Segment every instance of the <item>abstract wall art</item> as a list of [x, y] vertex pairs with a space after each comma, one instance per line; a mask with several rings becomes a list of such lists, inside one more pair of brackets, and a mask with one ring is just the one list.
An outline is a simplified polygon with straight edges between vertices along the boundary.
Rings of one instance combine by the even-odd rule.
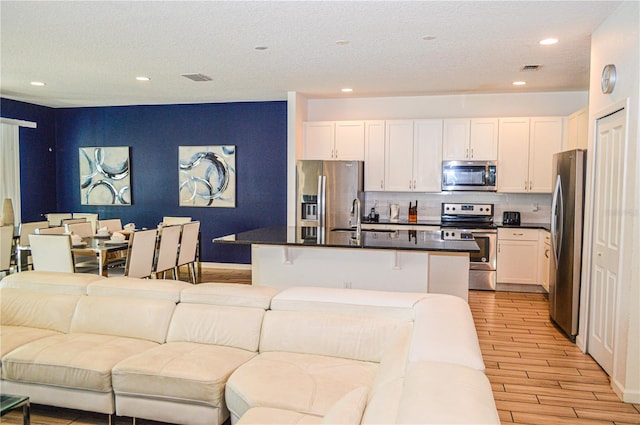
[[235, 160], [236, 146], [179, 146], [179, 205], [197, 207], [221, 207], [236, 208], [236, 167]]
[[129, 147], [84, 147], [79, 149], [80, 187], [81, 205], [131, 205], [130, 167], [129, 156]]

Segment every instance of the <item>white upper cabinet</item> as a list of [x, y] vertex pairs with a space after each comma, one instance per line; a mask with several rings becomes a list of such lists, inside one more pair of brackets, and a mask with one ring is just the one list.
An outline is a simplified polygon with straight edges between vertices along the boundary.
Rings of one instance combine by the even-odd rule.
[[385, 121], [365, 121], [365, 152], [364, 175], [364, 183], [365, 191], [381, 191], [385, 190]]
[[553, 154], [561, 150], [562, 144], [562, 117], [522, 117], [520, 118], [503, 118], [499, 120], [498, 178], [498, 192], [515, 193], [552, 193], [551, 171]]
[[562, 117], [532, 117], [530, 121], [529, 163], [529, 192], [540, 193], [551, 193], [553, 188], [552, 163], [553, 155], [562, 150]]
[[303, 159], [326, 160], [364, 160], [364, 121], [316, 121], [314, 122], [305, 122], [303, 126]]
[[413, 186], [413, 120], [393, 120], [386, 122], [385, 168], [385, 190], [390, 191], [411, 191]]
[[423, 192], [440, 192], [442, 189], [442, 154], [443, 120], [416, 120], [414, 123], [414, 153], [413, 172], [415, 181], [413, 190]]
[[442, 133], [443, 129], [442, 120], [395, 120], [386, 122], [385, 173], [385, 191], [398, 191], [441, 192]]
[[480, 119], [472, 119], [470, 127], [470, 160], [486, 160], [495, 161], [498, 157], [498, 118], [482, 118]]
[[443, 160], [469, 160], [470, 126], [470, 119], [444, 119], [443, 142]]
[[588, 108], [586, 107], [575, 112], [568, 117], [567, 126], [568, 124], [568, 133], [566, 142], [562, 150], [581, 149], [588, 149]]
[[477, 119], [450, 119], [444, 120], [443, 148], [443, 160], [463, 160], [467, 161], [478, 160], [497, 160], [498, 151], [498, 118], [479, 118]]

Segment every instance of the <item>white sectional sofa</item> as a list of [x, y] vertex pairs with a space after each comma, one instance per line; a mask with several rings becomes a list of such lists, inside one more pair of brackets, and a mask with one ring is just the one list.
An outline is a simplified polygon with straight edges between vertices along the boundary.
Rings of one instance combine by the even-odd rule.
[[0, 391], [31, 396], [31, 402], [105, 413], [112, 421], [114, 414], [188, 425], [219, 425], [230, 417], [233, 424], [340, 423], [369, 424], [412, 423], [499, 423], [468, 305], [461, 299], [447, 295], [400, 293], [323, 288], [293, 287], [279, 293], [272, 288], [218, 283], [191, 285], [184, 282], [97, 277], [92, 281], [85, 281], [87, 275], [25, 272], [0, 280], [0, 343], [2, 367]]

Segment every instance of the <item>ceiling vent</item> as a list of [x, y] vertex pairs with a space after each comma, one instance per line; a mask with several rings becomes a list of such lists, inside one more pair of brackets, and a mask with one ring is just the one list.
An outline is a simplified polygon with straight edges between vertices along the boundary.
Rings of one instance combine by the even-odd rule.
[[203, 74], [197, 73], [199, 74], [182, 74], [182, 76], [191, 80], [195, 82], [199, 82], [212, 81], [212, 78]]
[[540, 65], [525, 65], [519, 70], [523, 72], [528, 72], [539, 71], [542, 66]]

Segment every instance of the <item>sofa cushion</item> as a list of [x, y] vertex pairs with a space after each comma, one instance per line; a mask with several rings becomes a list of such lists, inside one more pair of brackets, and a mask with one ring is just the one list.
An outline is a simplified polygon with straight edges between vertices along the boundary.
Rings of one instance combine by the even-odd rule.
[[322, 423], [322, 418], [318, 416], [305, 414], [288, 410], [265, 407], [255, 407], [248, 410], [234, 425], [318, 425]]
[[4, 325], [19, 326], [51, 330], [64, 333], [68, 332], [76, 306], [81, 296], [76, 295], [56, 294], [9, 288], [0, 288], [0, 323]]
[[216, 283], [202, 283], [183, 290], [181, 294], [181, 302], [186, 303], [192, 303], [224, 305], [243, 307], [254, 307], [267, 310], [270, 306], [271, 300], [278, 291], [273, 288], [265, 286], [256, 286], [244, 284]]
[[265, 311], [259, 308], [236, 307], [201, 304], [180, 303], [176, 308], [171, 320], [167, 337], [168, 342], [186, 341], [207, 344], [225, 345], [255, 352], [258, 348], [262, 322]]
[[108, 392], [112, 390], [111, 377], [111, 370], [117, 363], [125, 358], [157, 346], [154, 342], [144, 340], [105, 335], [76, 333], [58, 335], [36, 340], [21, 346], [3, 357], [3, 379], [27, 383], [40, 384], [79, 389], [102, 392]]
[[0, 285], [4, 288], [20, 288], [38, 291], [80, 295], [86, 295], [89, 283], [107, 279], [105, 277], [93, 274], [83, 273], [40, 271], [31, 270], [9, 275], [0, 281]]
[[354, 315], [368, 315], [392, 317], [403, 319], [413, 320], [414, 316], [413, 308], [417, 302], [428, 295], [424, 293], [388, 292], [369, 290], [311, 287], [290, 287], [275, 295], [271, 303], [271, 310], [310, 311], [330, 312]]
[[155, 342], [161, 343], [165, 341], [170, 320], [176, 305], [173, 301], [135, 298], [96, 296], [80, 297], [71, 325], [71, 333], [91, 333], [149, 340]]
[[87, 286], [87, 295], [115, 296], [128, 297], [139, 297], [143, 298], [167, 300], [177, 303], [180, 299], [180, 294], [182, 290], [193, 286], [189, 283], [175, 280], [155, 279], [143, 279], [123, 277], [114, 277], [94, 282]]
[[379, 364], [348, 359], [317, 355], [281, 352], [266, 352], [259, 355], [238, 368], [229, 379], [225, 392], [227, 407], [236, 417], [240, 417], [252, 407], [270, 407], [319, 416], [324, 416], [337, 401], [350, 391], [361, 386], [371, 387]]
[[187, 342], [168, 342], [138, 355], [124, 359], [113, 368], [113, 386], [116, 394], [137, 395], [145, 397], [170, 399], [204, 403], [217, 407], [222, 406], [225, 385], [231, 373], [241, 365], [257, 355], [257, 353], [236, 348]]
[[29, 342], [42, 338], [55, 335], [59, 335], [61, 333], [52, 330], [18, 326], [2, 325], [0, 328], [0, 358], [17, 348]]
[[400, 326], [406, 326], [407, 321], [398, 319], [314, 312], [284, 311], [267, 311], [265, 315], [260, 342], [260, 352], [275, 351], [281, 351], [298, 353], [317, 354], [365, 361], [380, 362], [385, 346]]
[[465, 366], [449, 363], [425, 362], [409, 364], [404, 383], [398, 417], [395, 423], [402, 424], [441, 424], [445, 423], [474, 424], [501, 424], [496, 408], [490, 383], [485, 374], [480, 371]]
[[351, 391], [345, 395], [336, 403], [332, 407], [322, 420], [322, 424], [330, 425], [334, 424], [351, 425], [359, 425], [361, 421], [363, 413], [367, 400], [367, 394], [369, 390], [367, 387], [360, 387]]

